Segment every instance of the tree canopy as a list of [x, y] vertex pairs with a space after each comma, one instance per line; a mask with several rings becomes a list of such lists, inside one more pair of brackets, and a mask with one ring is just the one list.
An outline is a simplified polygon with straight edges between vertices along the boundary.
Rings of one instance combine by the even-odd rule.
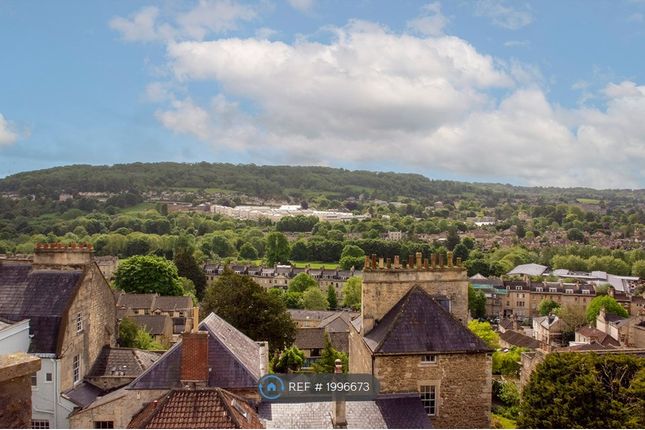
[[598, 296], [591, 300], [587, 308], [586, 315], [588, 323], [594, 323], [601, 309], [605, 308], [606, 312], [615, 314], [622, 317], [628, 317], [628, 313], [613, 297], [602, 295], [603, 296]]
[[207, 288], [201, 307], [206, 315], [212, 311], [255, 341], [268, 341], [270, 350], [272, 354], [276, 351], [280, 351], [294, 343], [296, 327], [292, 320], [283, 301], [275, 295], [268, 292], [250, 277], [236, 274], [227, 269], [212, 285]]
[[144, 256], [133, 256], [121, 262], [115, 274], [115, 287], [124, 291], [132, 293], [157, 293], [161, 295], [172, 296], [184, 295], [184, 291], [180, 282], [177, 268], [174, 263], [162, 257], [146, 255]]
[[329, 306], [328, 300], [318, 287], [314, 287], [308, 289], [302, 293], [303, 305], [305, 309], [314, 310], [327, 310]]
[[362, 278], [355, 276], [351, 276], [345, 283], [343, 287], [343, 306], [348, 307], [354, 309], [360, 309], [362, 297]]
[[318, 288], [318, 284], [315, 279], [306, 273], [302, 272], [297, 275], [289, 282], [288, 291], [293, 292], [303, 293], [310, 288]]
[[556, 302], [550, 299], [542, 299], [538, 305], [538, 311], [541, 316], [546, 316], [550, 314], [552, 312], [560, 307], [560, 305]]
[[279, 232], [272, 232], [266, 236], [266, 252], [265, 256], [267, 265], [272, 266], [277, 263], [287, 263], [290, 255], [290, 249], [289, 244], [285, 235]]

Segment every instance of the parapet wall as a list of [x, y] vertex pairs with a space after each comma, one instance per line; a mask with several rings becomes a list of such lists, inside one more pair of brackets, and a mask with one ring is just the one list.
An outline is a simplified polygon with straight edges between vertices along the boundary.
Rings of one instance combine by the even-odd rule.
[[33, 262], [34, 266], [82, 266], [92, 262], [93, 246], [90, 244], [74, 244], [66, 245], [59, 243], [41, 243], [36, 244]]
[[363, 274], [362, 300], [363, 334], [367, 334], [374, 326], [413, 286], [418, 285], [431, 295], [449, 299], [451, 313], [465, 324], [468, 317], [468, 280], [465, 269], [461, 265], [459, 258], [456, 265], [452, 263], [452, 253], [449, 252], [445, 263], [442, 255], [432, 255], [428, 258], [423, 258], [421, 253], [411, 256], [406, 264], [401, 264], [397, 255], [393, 261], [381, 258], [377, 259], [374, 255], [366, 258]]

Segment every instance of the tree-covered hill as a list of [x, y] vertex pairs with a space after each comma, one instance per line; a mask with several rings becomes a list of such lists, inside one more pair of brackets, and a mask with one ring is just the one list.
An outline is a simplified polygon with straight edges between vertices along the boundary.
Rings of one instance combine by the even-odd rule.
[[371, 199], [395, 200], [406, 197], [421, 200], [439, 200], [443, 198], [476, 196], [496, 198], [543, 199], [554, 201], [572, 201], [578, 198], [617, 201], [635, 203], [645, 202], [645, 190], [598, 190], [583, 188], [520, 187], [498, 184], [474, 184], [462, 182], [429, 179], [421, 175], [386, 172], [354, 171], [336, 168], [303, 166], [274, 166], [240, 165], [202, 162], [193, 164], [165, 162], [161, 163], [139, 163], [104, 166], [76, 165], [19, 173], [0, 180], [0, 192], [17, 192], [22, 195], [33, 194], [40, 196], [53, 195], [62, 192], [105, 192], [116, 193], [128, 190], [143, 192], [152, 190], [195, 189], [240, 193], [261, 198], [305, 198], [322, 194], [341, 199], [363, 195]]

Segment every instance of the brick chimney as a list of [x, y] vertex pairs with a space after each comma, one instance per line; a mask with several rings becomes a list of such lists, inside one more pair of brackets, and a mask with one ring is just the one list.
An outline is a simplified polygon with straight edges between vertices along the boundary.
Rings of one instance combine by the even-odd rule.
[[93, 248], [91, 244], [74, 244], [65, 245], [61, 243], [37, 243], [35, 249], [33, 263], [34, 266], [60, 267], [67, 266], [75, 267], [88, 265], [92, 260]]
[[198, 323], [198, 313], [197, 308], [194, 308], [193, 325], [193, 330], [182, 334], [181, 356], [180, 369], [180, 380], [183, 386], [190, 385], [197, 387], [203, 387], [207, 386], [209, 378], [208, 345], [208, 333], [205, 331], [198, 331], [197, 327]]

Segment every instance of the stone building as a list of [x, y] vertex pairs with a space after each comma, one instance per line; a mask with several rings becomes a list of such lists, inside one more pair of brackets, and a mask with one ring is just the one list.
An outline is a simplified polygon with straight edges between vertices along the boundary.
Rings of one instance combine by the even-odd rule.
[[417, 252], [416, 259], [412, 256], [406, 265], [401, 265], [397, 256], [393, 261], [367, 257], [363, 274], [362, 307], [361, 317], [352, 321], [350, 332], [350, 373], [370, 373], [379, 379], [381, 394], [395, 394], [414, 393], [421, 398], [422, 404], [434, 427], [486, 428], [490, 426], [492, 374], [492, 351], [465, 326], [468, 316], [468, 278], [459, 260], [456, 266], [452, 264], [452, 255], [448, 254], [448, 264], [444, 265], [442, 256], [433, 255], [429, 261]]
[[38, 357], [21, 352], [17, 353], [0, 355], [0, 428], [32, 428], [32, 417], [31, 382], [36, 372], [40, 369], [41, 361]]
[[41, 358], [41, 369], [32, 380], [33, 419], [40, 427], [63, 428], [69, 426], [68, 415], [76, 405], [62, 394], [79, 386], [105, 346], [114, 346], [117, 337], [115, 299], [108, 284], [92, 257], [92, 245], [38, 244], [32, 261], [18, 261], [4, 260], [0, 262], [0, 318], [14, 322], [29, 319], [31, 339], [28, 352]]

